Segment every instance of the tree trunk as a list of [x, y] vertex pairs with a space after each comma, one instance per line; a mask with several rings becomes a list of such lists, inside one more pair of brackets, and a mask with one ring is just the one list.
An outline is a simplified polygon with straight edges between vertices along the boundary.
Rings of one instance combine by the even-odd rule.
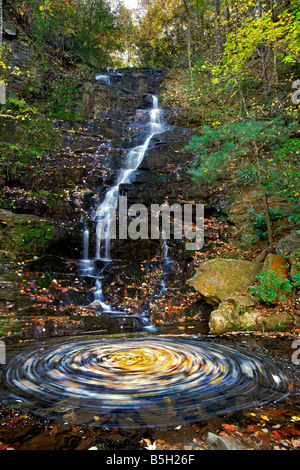
[[239, 62], [239, 49], [238, 28], [238, 22], [239, 18], [238, 11], [238, 7], [236, 3], [235, 5], [235, 31], [236, 51], [236, 79], [239, 93], [241, 101], [241, 104], [243, 112], [248, 116], [249, 114], [247, 110], [247, 109], [244, 97], [240, 83]]
[[[277, 48], [276, 43], [273, 48], [273, 82], [276, 86], [278, 84], [278, 80], [277, 61]], [[272, 21], [274, 25], [276, 21], [274, 7], [274, 2], [275, 1], [271, 0], [271, 1]]]
[[214, 0], [214, 6], [215, 22], [214, 20], [215, 26], [215, 37], [216, 51], [216, 55], [217, 61], [219, 64], [220, 60], [221, 53], [220, 34], [220, 0]]
[[189, 68], [190, 74], [191, 84], [193, 84], [193, 78], [192, 63], [192, 59], [191, 54], [192, 56], [191, 47], [191, 17], [188, 6], [186, 2], [186, 0], [183, 0], [187, 14], [188, 20], [188, 58]]
[[205, 28], [204, 21], [204, 12], [202, 11], [201, 10], [198, 14], [198, 20], [200, 24], [199, 32], [199, 36], [201, 44], [203, 44], [204, 40], [204, 32]]
[[266, 63], [264, 50], [264, 46], [265, 45], [261, 44], [260, 45], [257, 49], [259, 55], [261, 60], [262, 68], [262, 76], [264, 93], [266, 104], [268, 101], [268, 87], [267, 83], [268, 83], [266, 67]]
[[227, 38], [230, 32], [230, 12], [227, 3], [224, 9], [224, 13], [225, 27], [225, 31]]

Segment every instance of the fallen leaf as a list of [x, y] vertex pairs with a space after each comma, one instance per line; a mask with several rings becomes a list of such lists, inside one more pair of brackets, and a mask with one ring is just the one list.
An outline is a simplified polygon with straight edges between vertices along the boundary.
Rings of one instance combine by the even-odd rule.
[[267, 417], [269, 416], [263, 415], [261, 415], [261, 419], [266, 420], [264, 421], [269, 421], [271, 420]]
[[300, 417], [298, 416], [292, 416], [292, 419], [295, 421], [300, 421]]
[[58, 431], [56, 427], [54, 427], [50, 432], [49, 434], [52, 436], [55, 436], [56, 435]]

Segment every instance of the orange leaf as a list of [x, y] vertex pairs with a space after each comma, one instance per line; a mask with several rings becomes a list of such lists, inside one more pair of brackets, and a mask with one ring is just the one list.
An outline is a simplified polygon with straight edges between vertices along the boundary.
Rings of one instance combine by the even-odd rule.
[[55, 436], [56, 435], [58, 431], [56, 427], [54, 427], [50, 432], [49, 434], [52, 436]]
[[273, 431], [270, 435], [271, 438], [275, 439], [279, 439], [281, 438], [280, 434], [276, 431]]

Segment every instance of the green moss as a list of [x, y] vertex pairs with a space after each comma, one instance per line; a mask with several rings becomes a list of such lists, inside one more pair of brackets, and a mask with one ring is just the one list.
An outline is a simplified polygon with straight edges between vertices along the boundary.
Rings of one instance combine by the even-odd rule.
[[13, 246], [16, 251], [22, 252], [25, 256], [29, 255], [35, 255], [40, 256], [46, 253], [50, 241], [52, 237], [53, 231], [55, 226], [46, 222], [35, 220], [28, 220], [27, 222], [17, 226], [14, 232], [13, 237]]

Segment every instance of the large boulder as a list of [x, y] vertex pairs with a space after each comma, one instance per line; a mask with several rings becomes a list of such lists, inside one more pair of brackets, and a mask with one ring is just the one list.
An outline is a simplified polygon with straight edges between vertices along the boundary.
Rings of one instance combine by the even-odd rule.
[[295, 319], [292, 314], [285, 312], [274, 312], [271, 310], [267, 313], [255, 306], [243, 307], [236, 304], [230, 301], [227, 301], [220, 304], [218, 308], [211, 313], [209, 321], [209, 329], [211, 334], [218, 335], [228, 332], [235, 331], [277, 331], [294, 325]]
[[245, 293], [250, 285], [254, 285], [256, 281], [256, 277], [262, 268], [261, 264], [241, 260], [227, 259], [214, 259], [206, 262], [200, 267], [192, 278], [187, 280], [187, 284], [192, 287], [211, 305], [216, 306], [228, 299], [236, 294]]
[[284, 256], [273, 254], [268, 254], [264, 262], [263, 266], [262, 271], [269, 271], [271, 270], [275, 272], [277, 276], [281, 279], [287, 279], [288, 277], [288, 267], [287, 260]]
[[293, 276], [300, 272], [300, 231], [294, 231], [287, 236], [279, 240], [276, 246], [276, 255], [283, 256], [287, 258], [290, 266], [290, 275]]
[[300, 252], [300, 231], [295, 231], [293, 232], [292, 232], [287, 236], [279, 240], [276, 246], [276, 253], [277, 255], [286, 256], [296, 252]]

